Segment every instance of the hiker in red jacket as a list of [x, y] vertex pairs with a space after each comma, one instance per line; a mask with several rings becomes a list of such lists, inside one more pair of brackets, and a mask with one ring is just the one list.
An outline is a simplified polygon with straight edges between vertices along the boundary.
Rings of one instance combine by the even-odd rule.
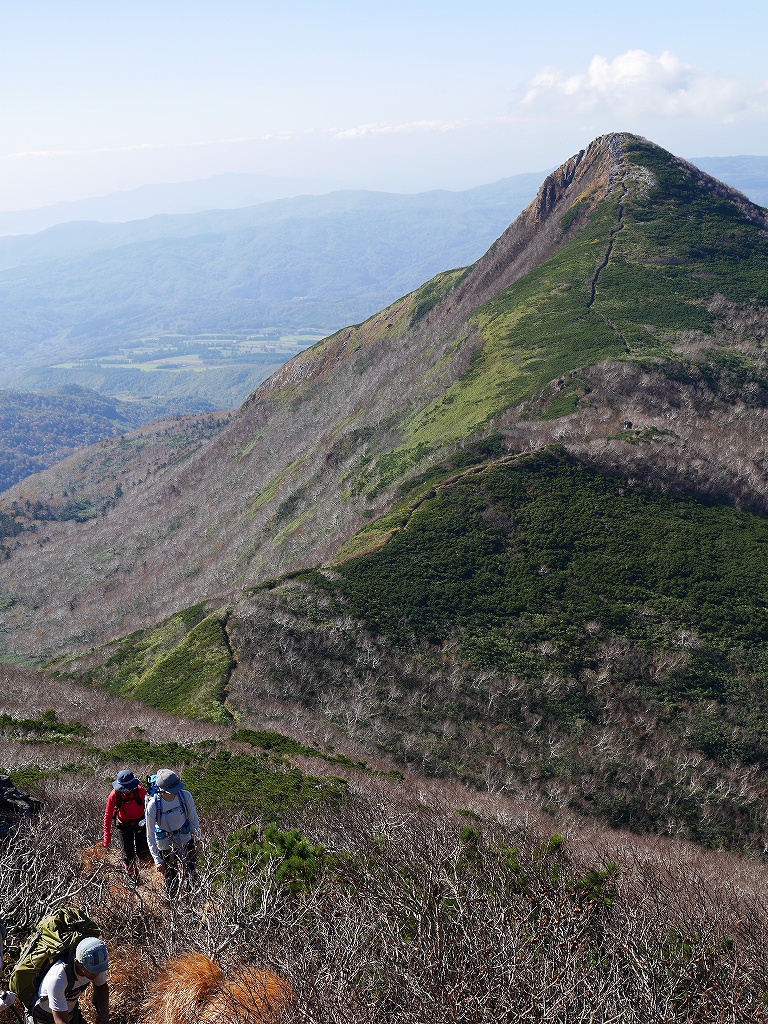
[[126, 872], [131, 879], [139, 878], [139, 859], [148, 856], [148, 851], [144, 818], [146, 791], [130, 769], [124, 769], [118, 773], [106, 805], [104, 820], [104, 838], [103, 843], [106, 848], [110, 844], [113, 823], [119, 833], [123, 854], [123, 861]]

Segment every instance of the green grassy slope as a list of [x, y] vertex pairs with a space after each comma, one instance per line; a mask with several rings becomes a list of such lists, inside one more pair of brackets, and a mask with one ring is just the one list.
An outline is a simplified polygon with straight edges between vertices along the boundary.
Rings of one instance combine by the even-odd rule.
[[233, 662], [226, 631], [227, 609], [222, 609], [206, 615], [205, 605], [197, 605], [167, 620], [154, 629], [139, 631], [124, 639], [89, 652], [83, 660], [54, 662], [50, 667], [69, 675], [79, 669], [79, 677], [89, 684], [103, 686], [111, 693], [140, 700], [148, 706], [169, 712], [215, 722], [226, 722], [232, 717], [225, 707], [226, 685]]
[[668, 345], [678, 331], [698, 328], [707, 331], [715, 318], [705, 308], [706, 301], [719, 294], [734, 302], [766, 303], [768, 299], [768, 253], [762, 220], [748, 216], [731, 199], [703, 187], [698, 176], [653, 145], [637, 139], [627, 146], [630, 163], [653, 174], [657, 184], [631, 188], [625, 198], [624, 228], [617, 237], [612, 257], [600, 281], [598, 308], [610, 319], [627, 339], [633, 355], [669, 352]]

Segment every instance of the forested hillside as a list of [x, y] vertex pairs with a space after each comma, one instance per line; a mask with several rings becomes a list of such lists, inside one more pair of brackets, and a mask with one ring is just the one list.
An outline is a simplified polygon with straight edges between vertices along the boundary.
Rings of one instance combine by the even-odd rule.
[[5, 490], [26, 477], [49, 467], [70, 455], [73, 451], [122, 434], [162, 416], [168, 412], [163, 403], [149, 401], [123, 402], [74, 385], [39, 392], [0, 391], [0, 491]]

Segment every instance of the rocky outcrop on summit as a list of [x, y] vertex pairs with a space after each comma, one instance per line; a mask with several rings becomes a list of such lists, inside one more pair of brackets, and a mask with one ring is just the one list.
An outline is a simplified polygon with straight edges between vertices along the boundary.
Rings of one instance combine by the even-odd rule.
[[[615, 134], [599, 138], [566, 162], [546, 178], [534, 200], [502, 235], [475, 267], [459, 290], [456, 298], [457, 306], [474, 308], [513, 283], [548, 258], [563, 245], [566, 237], [560, 221], [577, 202], [583, 203], [582, 221], [600, 200], [606, 196], [625, 172], [622, 143], [625, 136]], [[574, 234], [578, 227], [571, 225], [570, 233]]]

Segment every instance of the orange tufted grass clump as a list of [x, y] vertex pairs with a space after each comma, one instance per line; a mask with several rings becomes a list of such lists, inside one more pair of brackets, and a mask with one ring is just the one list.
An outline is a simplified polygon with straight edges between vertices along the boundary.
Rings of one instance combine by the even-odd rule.
[[253, 967], [242, 969], [229, 978], [219, 965], [203, 953], [191, 953], [170, 961], [151, 987], [143, 1008], [142, 1024], [274, 1024], [292, 1004], [293, 998], [291, 989], [287, 982], [270, 971]]

